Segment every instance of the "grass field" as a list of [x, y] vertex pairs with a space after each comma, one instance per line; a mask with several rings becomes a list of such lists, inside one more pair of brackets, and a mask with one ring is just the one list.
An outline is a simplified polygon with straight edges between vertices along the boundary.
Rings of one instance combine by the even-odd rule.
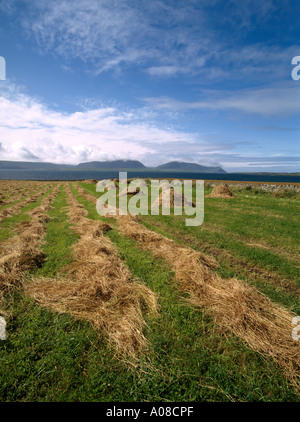
[[[23, 202], [24, 206], [4, 218], [0, 225], [0, 315], [6, 319], [7, 339], [0, 342], [0, 401], [167, 401], [299, 401], [300, 342], [292, 339], [291, 315], [300, 315], [299, 252], [299, 194], [286, 192], [278, 196], [256, 189], [232, 190], [238, 197], [231, 199], [205, 198], [204, 224], [197, 227], [187, 227], [183, 216], [139, 216], [138, 221], [99, 217], [94, 204], [98, 196], [94, 184], [79, 182], [23, 182], [22, 192], [13, 190], [21, 183], [0, 181], [6, 203], [11, 196], [12, 202], [0, 205], [0, 212]], [[207, 283], [200, 283], [197, 277], [179, 263], [184, 255], [194, 257]], [[243, 301], [251, 313], [248, 319], [238, 310]], [[24, 202], [33, 193], [37, 195], [31, 203]], [[212, 187], [207, 183], [204, 194], [211, 193]], [[242, 286], [241, 296], [233, 295]]]

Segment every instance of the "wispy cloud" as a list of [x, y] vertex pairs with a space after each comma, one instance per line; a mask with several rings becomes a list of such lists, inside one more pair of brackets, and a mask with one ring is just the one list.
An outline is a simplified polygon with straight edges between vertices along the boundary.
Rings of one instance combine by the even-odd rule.
[[284, 87], [273, 87], [257, 89], [248, 89], [236, 91], [223, 91], [209, 90], [203, 91], [203, 96], [205, 99], [198, 101], [186, 102], [167, 97], [155, 97], [145, 98], [144, 101], [148, 106], [156, 109], [177, 111], [178, 110], [185, 111], [201, 109], [210, 110], [235, 110], [241, 112], [269, 116], [273, 115], [284, 117], [288, 115], [299, 115], [300, 111], [300, 103], [298, 99], [300, 92], [300, 87], [291, 82]]
[[[27, 6], [20, 17], [20, 22], [29, 37], [35, 40], [42, 53], [56, 54], [64, 60], [62, 66], [66, 66], [74, 59], [78, 59], [87, 66], [88, 71], [97, 74], [112, 69], [119, 70], [131, 66], [138, 66], [153, 77], [176, 77], [182, 75], [195, 76], [200, 74], [203, 82], [220, 78], [227, 79], [249, 81], [259, 76], [264, 77], [267, 70], [272, 69], [272, 80], [285, 76], [287, 71], [284, 63], [290, 63], [290, 59], [295, 53], [296, 48], [285, 48], [262, 42], [241, 46], [230, 38], [231, 29], [238, 33], [249, 30], [253, 21], [263, 23], [273, 18], [271, 13], [278, 9], [283, 13], [278, 1], [272, 0], [263, 3], [250, 1], [238, 2], [234, 0], [227, 1], [225, 7], [223, 1], [188, 1], [171, 2], [158, 0], [133, 2], [126, 0], [65, 0], [46, 2], [35, 0], [23, 0]], [[226, 26], [229, 39], [220, 36], [218, 27]], [[13, 10], [12, 0], [7, 10]], [[235, 34], [235, 41], [240, 37]], [[219, 12], [224, 9], [224, 13]]]
[[77, 0], [71, 1], [63, 0], [44, 3], [32, 1], [31, 13], [24, 16], [22, 23], [28, 34], [34, 36], [38, 44], [44, 51], [53, 52], [66, 59], [79, 58], [84, 62], [88, 62], [89, 66], [93, 65], [95, 72], [100, 72], [123, 65], [134, 63], [140, 63], [158, 55], [158, 50], [154, 47], [149, 48], [149, 43], [144, 45], [146, 39], [153, 39], [155, 32], [148, 23], [146, 15], [138, 8], [131, 7], [127, 1], [83, 0]]
[[266, 171], [299, 172], [300, 161], [300, 157], [299, 153], [293, 156], [287, 155], [285, 156], [281, 155], [271, 154], [268, 156], [261, 156], [257, 154], [245, 154], [228, 152], [226, 153], [212, 153], [214, 154], [209, 153], [202, 153], [202, 158], [208, 162], [213, 159], [217, 162], [221, 162], [223, 167], [230, 172], [246, 171], [250, 172], [261, 171]]
[[256, 130], [261, 131], [282, 132], [294, 132], [299, 131], [299, 128], [293, 127], [285, 127], [273, 125], [274, 126], [247, 126], [247, 128]]

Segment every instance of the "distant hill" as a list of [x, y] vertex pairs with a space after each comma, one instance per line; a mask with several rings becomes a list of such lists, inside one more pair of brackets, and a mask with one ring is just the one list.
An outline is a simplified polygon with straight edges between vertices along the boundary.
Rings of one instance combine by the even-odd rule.
[[55, 170], [73, 168], [75, 167], [71, 165], [61, 164], [57, 164], [46, 162], [39, 162], [7, 161], [0, 161], [0, 169], [3, 170]]
[[193, 163], [190, 163], [173, 161], [156, 167], [156, 169], [174, 171], [196, 172], [203, 173], [226, 173], [226, 172], [222, 167], [218, 166], [214, 167], [210, 166], [205, 166]]
[[173, 161], [153, 168], [147, 167], [139, 161], [135, 160], [115, 160], [113, 161], [95, 161], [83, 163], [79, 163], [78, 165], [58, 164], [46, 162], [36, 162], [14, 161], [0, 161], [0, 170], [39, 170], [43, 171], [50, 170], [66, 170], [70, 169], [75, 170], [146, 170], [155, 170], [179, 172], [217, 173], [227, 173], [221, 166], [214, 167], [210, 166], [205, 166], [192, 163], [181, 162]]
[[106, 169], [110, 170], [131, 169], [145, 169], [146, 167], [140, 162], [136, 160], [116, 160], [112, 161], [95, 161], [91, 162], [81, 163], [76, 166], [76, 168], [83, 169]]

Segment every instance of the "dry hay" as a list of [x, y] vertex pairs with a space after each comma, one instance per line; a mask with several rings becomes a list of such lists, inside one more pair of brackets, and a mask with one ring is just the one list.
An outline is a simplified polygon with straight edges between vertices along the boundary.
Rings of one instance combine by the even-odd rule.
[[115, 291], [105, 294], [101, 282], [102, 276], [107, 280], [107, 275], [98, 275], [99, 285], [95, 285], [94, 280], [79, 280], [62, 278], [58, 279], [52, 279], [42, 278], [34, 280], [26, 285], [26, 290], [28, 294], [42, 305], [54, 311], [61, 313], [67, 313], [72, 315], [76, 318], [89, 321], [95, 328], [102, 332], [106, 333], [111, 343], [115, 345], [120, 354], [127, 353], [133, 356], [144, 349], [147, 343], [143, 333], [145, 323], [143, 317], [144, 312], [156, 312], [156, 301], [153, 295], [149, 296], [149, 289], [142, 285], [132, 283], [130, 286], [125, 282], [123, 286], [118, 286]]
[[89, 193], [84, 189], [81, 186], [80, 188], [77, 184], [76, 188], [77, 192], [82, 196], [89, 201], [94, 202], [92, 203], [96, 203], [97, 199], [96, 197]]
[[[5, 197], [1, 196], [2, 202], [0, 200], [0, 203], [2, 206], [11, 204], [24, 198], [24, 197], [28, 197], [28, 189], [24, 189], [22, 192], [20, 189], [16, 188], [14, 188], [12, 193], [8, 196], [7, 195], [4, 201], [3, 198]], [[33, 186], [33, 188], [31, 191], [31, 197], [33, 194], [37, 194], [41, 187]], [[17, 194], [15, 193], [18, 192]]]
[[82, 183], [91, 184], [96, 184], [99, 182], [95, 179], [86, 179], [88, 180], [83, 180]]
[[63, 269], [61, 277], [54, 279], [44, 278], [34, 279], [26, 284], [26, 292], [41, 304], [56, 312], [72, 314], [76, 318], [88, 320], [93, 326], [106, 334], [110, 342], [114, 344], [120, 354], [127, 353], [133, 356], [147, 347], [147, 342], [143, 332], [145, 324], [143, 316], [145, 312], [157, 313], [157, 300], [155, 294], [147, 287], [133, 279], [128, 269], [118, 255], [117, 249], [102, 232], [111, 228], [108, 224], [86, 218], [87, 212], [77, 201], [68, 189], [69, 218], [73, 228], [80, 234], [80, 238], [73, 248], [75, 260]]
[[2, 222], [5, 218], [10, 217], [16, 214], [24, 207], [38, 200], [41, 196], [45, 194], [46, 192], [47, 191], [43, 190], [41, 192], [33, 194], [28, 197], [22, 201], [16, 204], [10, 206], [0, 211], [0, 222]]
[[182, 208], [185, 204], [189, 206], [195, 206], [194, 202], [190, 201], [182, 194], [173, 188], [168, 189], [168, 186], [165, 186], [159, 196], [155, 201], [152, 206], [152, 208], [157, 207], [157, 206], [162, 207], [164, 203], [165, 204], [166, 204], [170, 203], [170, 207], [178, 207]]
[[179, 283], [180, 288], [189, 293], [191, 302], [195, 305], [207, 309], [212, 315], [223, 333], [232, 333], [239, 337], [255, 351], [265, 356], [271, 356], [282, 368], [286, 376], [299, 389], [300, 361], [300, 344], [291, 337], [292, 319], [295, 315], [280, 305], [274, 303], [267, 297], [245, 282], [235, 279], [224, 279], [217, 275], [215, 271], [216, 265], [215, 261], [207, 256], [190, 248], [179, 245], [175, 242], [142, 226], [128, 216], [118, 217], [119, 229], [123, 234], [138, 241], [143, 248], [151, 251], [153, 255], [165, 259], [172, 268]]
[[110, 180], [107, 181], [110, 183], [108, 183], [104, 181], [98, 182], [100, 183], [96, 186], [99, 186], [104, 187], [107, 191], [111, 190], [115, 190], [117, 186]]
[[45, 232], [45, 225], [49, 218], [45, 213], [50, 207], [50, 203], [53, 201], [58, 191], [58, 187], [54, 192], [47, 197], [43, 199], [41, 206], [28, 212], [31, 217], [30, 221], [24, 221], [17, 226], [16, 230], [18, 234], [1, 242], [0, 247], [0, 299], [11, 289], [22, 284], [23, 271], [32, 269], [42, 265], [46, 258], [45, 254], [39, 248], [42, 243]]
[[129, 188], [130, 187], [127, 187], [123, 189], [117, 196], [125, 196], [125, 195], [129, 196], [133, 196], [137, 194], [138, 192], [140, 195], [144, 195], [144, 192], [141, 191], [140, 188], [140, 187], [133, 188], [135, 189], [134, 191], [130, 191]]
[[221, 184], [216, 186], [215, 186], [212, 191], [209, 195], [206, 195], [206, 197], [211, 198], [232, 198], [236, 197], [236, 195], [232, 193], [228, 187], [225, 185]]

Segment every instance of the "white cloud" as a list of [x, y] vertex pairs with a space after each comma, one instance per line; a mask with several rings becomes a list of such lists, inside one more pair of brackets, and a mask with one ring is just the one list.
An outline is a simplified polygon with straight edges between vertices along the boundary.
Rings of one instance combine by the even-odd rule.
[[153, 154], [157, 156], [162, 155], [168, 159], [168, 145], [172, 145], [172, 152], [176, 144], [180, 145], [179, 153], [182, 149], [181, 144], [187, 148], [190, 144], [195, 150], [198, 140], [195, 135], [174, 130], [162, 128], [150, 121], [144, 119], [145, 113], [139, 110], [123, 111], [114, 107], [102, 107], [69, 113], [63, 113], [50, 109], [39, 101], [24, 94], [8, 82], [2, 86], [2, 96], [0, 93], [0, 142], [2, 147], [0, 154], [1, 160], [32, 160], [49, 161], [59, 163], [77, 163], [82, 161], [115, 159], [120, 158], [147, 160]]
[[5, 160], [46, 161], [75, 164], [84, 161], [122, 159], [138, 159], [146, 165], [154, 166], [173, 160], [193, 162], [206, 165], [221, 165], [237, 168], [241, 165], [248, 169], [255, 164], [267, 167], [277, 163], [279, 167], [291, 163], [292, 168], [298, 165], [291, 157], [255, 157], [251, 159], [246, 156], [231, 153], [246, 144], [243, 139], [225, 141], [220, 134], [200, 135], [161, 126], [162, 115], [160, 108], [176, 109], [181, 111], [200, 108], [220, 110], [241, 110], [249, 112], [259, 112], [264, 115], [273, 112], [279, 113], [300, 111], [298, 97], [290, 88], [262, 90], [255, 92], [243, 92], [239, 94], [222, 94], [222, 98], [217, 98], [218, 92], [211, 93], [211, 100], [193, 103], [186, 103], [166, 98], [149, 99], [150, 106], [158, 109], [157, 113], [144, 109], [123, 110], [119, 107], [106, 107], [93, 100], [84, 99], [83, 103], [84, 107], [73, 113], [62, 112], [51, 109], [40, 101], [26, 94], [7, 80], [1, 87], [0, 96], [0, 159]]
[[154, 166], [170, 161], [176, 160], [216, 166], [221, 164], [227, 170], [237, 171], [242, 169], [250, 171], [277, 168], [283, 171], [296, 171], [299, 166], [299, 157], [284, 156], [276, 155], [266, 157], [257, 155], [233, 153], [242, 141], [224, 141], [217, 135], [206, 136], [200, 137], [194, 134], [161, 127], [152, 120], [147, 120], [148, 114], [143, 110], [124, 111], [116, 107], [98, 107], [70, 113], [63, 113], [51, 109], [36, 99], [25, 94], [6, 80], [5, 86], [1, 84], [0, 101], [0, 160], [46, 161], [75, 164], [81, 162], [99, 160], [128, 159], [137, 159], [149, 166]]

